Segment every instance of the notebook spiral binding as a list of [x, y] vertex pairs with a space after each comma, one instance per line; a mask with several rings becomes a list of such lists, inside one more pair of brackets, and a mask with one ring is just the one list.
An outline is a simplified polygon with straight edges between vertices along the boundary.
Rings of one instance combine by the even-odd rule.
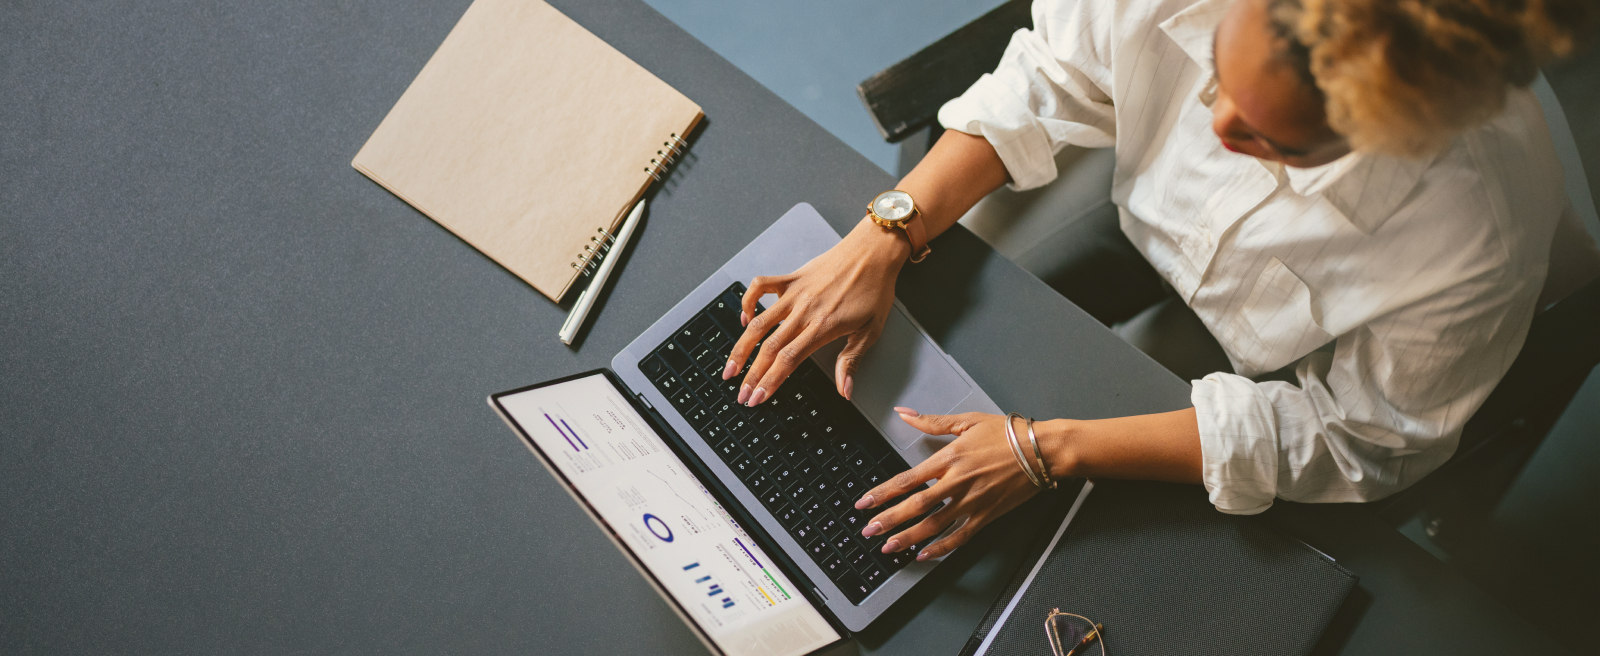
[[[570, 263], [571, 267], [580, 271], [582, 275], [590, 274], [603, 256], [610, 251], [615, 241], [614, 235], [602, 227], [597, 229], [597, 234], [590, 237], [590, 244], [585, 245], [582, 253], [575, 255], [578, 259]], [[662, 180], [669, 166], [675, 162], [677, 157], [689, 145], [676, 133], [672, 133], [650, 161], [650, 165], [642, 169], [657, 182]]]
[[678, 134], [672, 132], [667, 141], [663, 141], [663, 150], [657, 150], [657, 157], [650, 160], [650, 166], [644, 168], [645, 172], [658, 182], [662, 180], [669, 166], [676, 161], [676, 156], [682, 152], [688, 145]]

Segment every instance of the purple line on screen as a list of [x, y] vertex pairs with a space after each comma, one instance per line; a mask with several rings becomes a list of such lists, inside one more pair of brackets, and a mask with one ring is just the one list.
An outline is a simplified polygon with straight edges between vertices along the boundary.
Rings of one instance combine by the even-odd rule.
[[551, 424], [563, 437], [575, 451], [579, 451], [579, 449], [561, 428], [548, 414], [543, 414]]
[[583, 441], [576, 431], [571, 428], [564, 419], [560, 420], [562, 426], [566, 427], [567, 431], [571, 434], [574, 439], [576, 439], [583, 449], [588, 449], [587, 445]]
[[755, 558], [751, 552], [742, 543], [739, 538], [734, 538], [736, 543], [752, 560], [758, 568], [764, 569], [764, 565], [761, 564], [759, 560]]

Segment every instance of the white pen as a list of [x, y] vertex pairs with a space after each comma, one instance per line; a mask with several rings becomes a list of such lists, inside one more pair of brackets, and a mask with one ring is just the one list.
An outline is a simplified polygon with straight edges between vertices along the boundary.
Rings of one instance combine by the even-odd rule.
[[631, 212], [614, 238], [614, 243], [603, 258], [590, 283], [577, 300], [559, 333], [560, 341], [566, 345], [570, 345], [584, 322], [598, 295], [615, 265], [621, 250], [625, 248], [641, 216], [645, 206], [645, 200], [641, 199]]

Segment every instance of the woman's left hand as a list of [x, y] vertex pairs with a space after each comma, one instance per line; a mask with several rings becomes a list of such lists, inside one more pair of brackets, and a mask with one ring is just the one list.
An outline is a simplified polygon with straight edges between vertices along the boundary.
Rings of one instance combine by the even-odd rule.
[[[922, 550], [917, 557], [919, 561], [943, 556], [965, 543], [981, 528], [1039, 492], [1020, 468], [1005, 434], [1005, 416], [972, 412], [958, 415], [917, 415], [912, 409], [898, 408], [905, 422], [929, 435], [956, 435], [956, 439], [915, 467], [868, 491], [856, 504], [857, 509], [868, 509], [910, 492], [932, 479], [938, 482], [873, 517], [862, 532], [867, 538], [894, 530], [903, 523], [936, 508], [946, 498], [951, 502], [920, 522], [890, 537], [881, 550], [887, 554], [930, 540], [960, 521], [960, 527]], [[1025, 429], [1020, 420], [1015, 428], [1026, 449]]]

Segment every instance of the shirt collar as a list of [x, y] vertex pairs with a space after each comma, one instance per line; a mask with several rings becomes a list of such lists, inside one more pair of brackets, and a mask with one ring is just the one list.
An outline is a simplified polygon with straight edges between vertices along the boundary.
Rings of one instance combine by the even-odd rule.
[[[1432, 162], [1353, 152], [1325, 165], [1303, 169], [1259, 161], [1271, 174], [1281, 170], [1292, 190], [1303, 197], [1320, 194], [1342, 213], [1351, 224], [1368, 234], [1378, 229], [1394, 212], [1415, 186]], [[1210, 80], [1198, 97], [1208, 108], [1214, 93], [1214, 68], [1212, 43], [1216, 29], [1234, 0], [1200, 0], [1161, 22], [1158, 27], [1185, 52]]]
[[1215, 31], [1234, 0], [1200, 0], [1175, 14], [1159, 24], [1159, 28], [1170, 38], [1200, 67], [1204, 75], [1209, 76], [1213, 73], [1212, 42]]
[[1285, 168], [1292, 190], [1303, 196], [1319, 194], [1343, 214], [1350, 223], [1366, 234], [1371, 234], [1387, 222], [1417, 185], [1432, 162], [1432, 158], [1410, 159], [1367, 153], [1352, 152], [1331, 163], [1308, 169]]

